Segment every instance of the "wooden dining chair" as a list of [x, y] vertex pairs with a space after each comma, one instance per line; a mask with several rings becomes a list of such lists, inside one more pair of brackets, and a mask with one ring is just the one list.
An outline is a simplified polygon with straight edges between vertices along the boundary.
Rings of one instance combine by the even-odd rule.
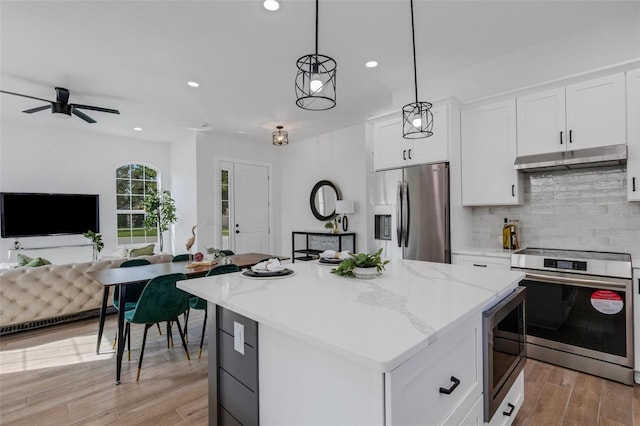
[[[205, 314], [202, 330], [198, 359], [202, 358], [201, 357], [205, 334], [208, 315], [207, 305], [207, 301], [196, 296], [191, 295], [189, 298], [189, 309], [186, 313], [185, 322], [185, 334], [187, 334], [187, 327], [189, 315], [189, 311], [192, 309], [204, 310]], [[240, 271], [239, 267], [235, 264], [223, 264], [211, 269], [205, 276], [211, 276], [229, 273], [238, 272]]]
[[148, 329], [155, 324], [166, 321], [170, 323], [176, 322], [188, 361], [190, 357], [179, 319], [180, 315], [185, 313], [189, 307], [189, 297], [187, 293], [177, 288], [176, 282], [187, 278], [185, 274], [177, 273], [159, 276], [151, 279], [145, 287], [134, 309], [124, 313], [126, 323], [125, 336], [130, 353], [130, 342], [131, 338], [130, 331], [131, 324], [145, 324], [141, 350], [138, 363], [136, 381], [139, 381]]

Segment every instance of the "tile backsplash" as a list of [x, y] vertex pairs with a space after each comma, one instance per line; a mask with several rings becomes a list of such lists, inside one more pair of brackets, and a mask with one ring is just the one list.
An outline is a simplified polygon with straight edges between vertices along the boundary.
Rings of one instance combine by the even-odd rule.
[[640, 259], [640, 203], [626, 202], [626, 166], [613, 166], [603, 168], [531, 173], [525, 176], [524, 192], [525, 202], [520, 206], [473, 207], [473, 244], [482, 247], [501, 247], [502, 226], [505, 218], [519, 220], [518, 233], [521, 247], [535, 247], [623, 252], [631, 254], [635, 261], [634, 268]]

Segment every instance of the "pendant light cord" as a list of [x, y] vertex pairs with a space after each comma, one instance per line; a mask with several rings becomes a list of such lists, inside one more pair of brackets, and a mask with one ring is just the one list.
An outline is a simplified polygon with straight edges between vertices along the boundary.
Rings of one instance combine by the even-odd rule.
[[316, 35], [315, 46], [316, 60], [317, 62], [318, 50], [318, 6], [319, 0], [316, 0], [316, 20], [315, 37]]
[[415, 43], [414, 18], [413, 4], [413, 0], [410, 1], [411, 7], [411, 24], [412, 32], [413, 50], [413, 54], [414, 76], [414, 81], [415, 93], [416, 105], [418, 102], [417, 77], [416, 56]]

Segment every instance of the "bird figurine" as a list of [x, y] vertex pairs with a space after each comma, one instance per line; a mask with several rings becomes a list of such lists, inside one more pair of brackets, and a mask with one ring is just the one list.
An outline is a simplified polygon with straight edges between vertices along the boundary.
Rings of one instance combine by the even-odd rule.
[[189, 254], [190, 259], [191, 257], [191, 249], [194, 244], [196, 239], [195, 230], [197, 226], [198, 225], [194, 226], [193, 226], [191, 230], [192, 236], [188, 239], [186, 244], [186, 248]]

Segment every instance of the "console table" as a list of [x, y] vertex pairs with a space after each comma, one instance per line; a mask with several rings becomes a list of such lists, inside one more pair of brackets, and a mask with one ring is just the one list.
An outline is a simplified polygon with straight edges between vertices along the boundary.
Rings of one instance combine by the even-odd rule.
[[329, 232], [292, 231], [292, 262], [299, 260], [307, 261], [319, 258], [319, 254], [326, 250], [342, 251], [347, 250], [353, 253], [356, 253], [356, 235], [352, 232], [344, 232], [336, 234]]

